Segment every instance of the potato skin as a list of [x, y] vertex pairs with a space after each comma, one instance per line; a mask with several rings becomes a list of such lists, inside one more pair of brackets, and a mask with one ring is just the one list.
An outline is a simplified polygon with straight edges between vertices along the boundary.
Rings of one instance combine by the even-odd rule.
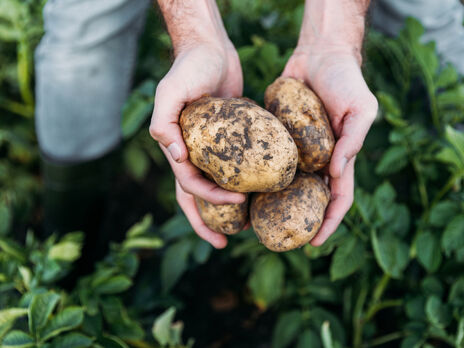
[[180, 118], [180, 124], [191, 162], [200, 169], [211, 175], [216, 183], [224, 189], [237, 192], [268, 192], [279, 191], [290, 184], [295, 174], [298, 158], [298, 153], [295, 143], [288, 132], [278, 119], [266, 110], [246, 100], [239, 98], [225, 98], [203, 97], [185, 107]]
[[321, 169], [329, 162], [332, 154], [335, 142], [332, 130], [328, 119], [327, 114], [321, 101], [317, 95], [301, 81], [291, 78], [280, 77], [273, 82], [266, 90], [264, 98], [266, 109], [275, 115], [285, 126], [293, 138], [298, 148], [299, 155], [298, 166], [299, 169], [306, 172], [313, 172]]
[[240, 232], [246, 224], [248, 220], [248, 194], [245, 202], [238, 204], [232, 204], [216, 205], [208, 202], [199, 197], [195, 197], [195, 199], [200, 215], [202, 219], [209, 228], [219, 233], [230, 235]]
[[301, 247], [310, 241], [318, 231], [322, 223], [325, 211], [330, 199], [330, 190], [320, 177], [316, 174], [307, 173], [298, 171], [291, 185], [279, 192], [269, 193], [260, 193], [253, 195], [250, 208], [250, 216], [252, 225], [259, 240], [270, 250], [279, 252], [286, 251]]

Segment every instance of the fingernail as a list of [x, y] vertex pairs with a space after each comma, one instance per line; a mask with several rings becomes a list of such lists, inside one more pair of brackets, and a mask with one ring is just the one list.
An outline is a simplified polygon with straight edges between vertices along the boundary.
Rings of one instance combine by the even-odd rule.
[[170, 153], [171, 157], [177, 162], [179, 161], [181, 155], [179, 146], [175, 143], [173, 143], [169, 145], [168, 148], [167, 148]]
[[346, 166], [347, 162], [347, 158], [345, 157], [343, 157], [341, 161], [341, 167], [340, 176], [342, 176]]

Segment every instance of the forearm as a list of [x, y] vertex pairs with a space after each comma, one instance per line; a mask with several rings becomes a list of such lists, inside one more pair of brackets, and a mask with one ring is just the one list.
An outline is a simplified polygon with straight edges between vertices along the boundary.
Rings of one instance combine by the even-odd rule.
[[179, 50], [203, 43], [211, 43], [222, 48], [226, 48], [230, 43], [226, 32], [224, 28], [220, 14], [216, 4], [215, 0], [157, 0], [166, 23], [167, 28], [173, 44], [175, 55]]
[[307, 49], [315, 51], [319, 49], [339, 51], [340, 50], [354, 54], [359, 63], [361, 63], [361, 51], [364, 34], [366, 12], [369, 6], [370, 0], [306, 0], [304, 15], [298, 46], [301, 49]]

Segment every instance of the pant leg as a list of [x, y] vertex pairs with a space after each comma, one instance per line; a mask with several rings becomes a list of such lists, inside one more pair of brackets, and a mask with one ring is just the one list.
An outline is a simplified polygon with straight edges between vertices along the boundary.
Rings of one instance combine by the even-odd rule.
[[452, 63], [462, 75], [464, 72], [464, 29], [463, 25], [464, 19], [464, 5], [458, 0], [374, 0], [370, 12], [372, 25], [378, 29], [389, 35], [397, 35], [403, 26], [404, 22], [407, 17], [414, 17], [421, 21], [425, 29], [425, 33], [423, 39], [424, 42], [435, 41], [438, 53], [441, 55], [443, 61]]
[[136, 55], [137, 37], [143, 25], [145, 11], [149, 4], [149, 0], [49, 0], [44, 9], [45, 34], [36, 51], [36, 129], [41, 151], [50, 159], [58, 161], [75, 163], [98, 158], [117, 146], [121, 140], [120, 119], [121, 109], [128, 95]]

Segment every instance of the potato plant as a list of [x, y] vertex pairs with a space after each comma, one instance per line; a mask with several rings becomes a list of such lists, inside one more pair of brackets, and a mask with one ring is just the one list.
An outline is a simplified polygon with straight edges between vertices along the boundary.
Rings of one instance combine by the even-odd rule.
[[[151, 112], [153, 90], [170, 65], [170, 42], [156, 13], [151, 11], [141, 42], [134, 89], [123, 112], [124, 156], [125, 170], [140, 186], [154, 169], [160, 173], [158, 178], [160, 189], [153, 201], [154, 210], [159, 206], [167, 207], [173, 214], [165, 224], [146, 218], [128, 232], [125, 241], [113, 245], [109, 254], [85, 277], [74, 277], [74, 285], [65, 287], [81, 254], [82, 234], [77, 233], [41, 240], [26, 227], [40, 223], [37, 195], [41, 189], [36, 141], [33, 128], [33, 70], [32, 53], [42, 31], [40, 11], [44, 2], [37, 0], [2, 0], [0, 7], [0, 347], [186, 347], [182, 324], [174, 321], [175, 311], [189, 310], [189, 303], [183, 303], [179, 288], [187, 282], [200, 264], [202, 273], [214, 265], [223, 268], [233, 263], [235, 269], [228, 276], [246, 280], [240, 287], [259, 318], [272, 317], [266, 333], [252, 332], [266, 345], [274, 348], [291, 347], [464, 347], [464, 196], [462, 188], [464, 176], [464, 83], [452, 66], [441, 64], [432, 43], [421, 43], [422, 26], [411, 18], [398, 38], [387, 38], [371, 30], [366, 39], [364, 73], [380, 104], [379, 115], [357, 160], [355, 202], [338, 230], [322, 247], [305, 246], [300, 249], [277, 254], [258, 243], [251, 229], [230, 237], [230, 247], [218, 252], [196, 237], [182, 214], [176, 212], [172, 177], [164, 158], [148, 135], [147, 122]], [[280, 74], [296, 42], [304, 1], [228, 0], [220, 3], [226, 27], [239, 52], [245, 77], [245, 95], [263, 105], [264, 91]], [[186, 327], [195, 328], [198, 322], [185, 322]], [[187, 286], [196, 290], [201, 284], [194, 283]]]

